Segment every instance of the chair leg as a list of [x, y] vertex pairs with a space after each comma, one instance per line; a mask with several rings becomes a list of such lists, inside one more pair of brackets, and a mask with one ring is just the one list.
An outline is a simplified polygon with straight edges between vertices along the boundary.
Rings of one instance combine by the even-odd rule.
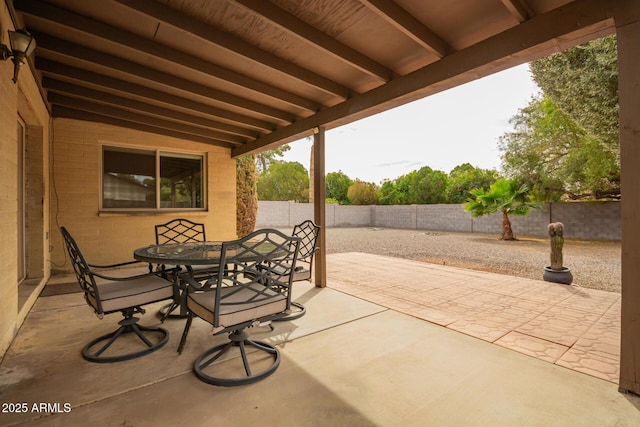
[[294, 320], [298, 319], [302, 317], [306, 314], [306, 309], [304, 305], [300, 303], [296, 302], [291, 302], [291, 306], [295, 307], [298, 309], [296, 310], [292, 310], [291, 313], [283, 317], [278, 318], [273, 320], [274, 322], [277, 321], [287, 321]]
[[[206, 351], [198, 357], [194, 364], [194, 371], [196, 375], [201, 381], [214, 385], [227, 387], [244, 385], [256, 382], [265, 378], [274, 373], [280, 365], [280, 354], [277, 348], [266, 343], [250, 340], [247, 333], [243, 330], [232, 332], [229, 336], [230, 341], [226, 343], [212, 348]], [[241, 359], [245, 377], [229, 377], [215, 376], [205, 373], [204, 370], [208, 368], [223, 356], [234, 348], [239, 348], [240, 358], [234, 357], [220, 364], [223, 365], [217, 369], [222, 374], [227, 374], [230, 370], [227, 364], [236, 363]], [[269, 366], [254, 374], [252, 369], [251, 356], [264, 356], [265, 353], [269, 355], [272, 360]], [[246, 346], [251, 346], [259, 350], [255, 352], [247, 353]]]
[[[168, 342], [169, 334], [165, 329], [157, 327], [147, 327], [137, 324], [139, 319], [128, 314], [125, 318], [119, 322], [120, 328], [113, 332], [94, 339], [85, 346], [82, 351], [83, 358], [88, 361], [98, 363], [110, 363], [128, 360], [143, 356], [153, 352], [161, 348]], [[103, 354], [118, 338], [131, 333], [135, 334], [145, 345], [145, 349], [122, 354], [103, 356]], [[159, 341], [155, 343], [151, 342], [143, 332], [148, 332], [159, 336]], [[98, 350], [94, 348], [100, 344], [102, 344]]]
[[189, 312], [185, 326], [178, 349], [178, 353], [181, 354], [186, 344], [186, 342], [187, 336], [193, 320], [193, 313]]

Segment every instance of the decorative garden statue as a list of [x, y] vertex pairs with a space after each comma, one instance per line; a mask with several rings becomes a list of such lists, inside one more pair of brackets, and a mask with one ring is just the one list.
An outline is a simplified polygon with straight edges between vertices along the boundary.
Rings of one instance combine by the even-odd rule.
[[548, 231], [550, 238], [551, 251], [550, 256], [551, 265], [546, 267], [545, 267], [543, 275], [544, 280], [556, 283], [571, 284], [573, 278], [569, 268], [563, 267], [563, 253], [562, 253], [564, 241], [563, 235], [564, 225], [560, 222], [556, 222], [548, 224]]

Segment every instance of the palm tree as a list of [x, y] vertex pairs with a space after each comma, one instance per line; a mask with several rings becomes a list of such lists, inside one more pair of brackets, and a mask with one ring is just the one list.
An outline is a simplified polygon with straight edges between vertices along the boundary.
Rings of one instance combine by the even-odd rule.
[[525, 185], [520, 185], [514, 180], [501, 179], [497, 181], [487, 190], [478, 188], [471, 191], [472, 196], [463, 206], [466, 211], [471, 211], [473, 219], [482, 216], [492, 214], [496, 212], [502, 212], [502, 229], [501, 240], [516, 240], [514, 236], [509, 218], [509, 214], [523, 216], [528, 214], [532, 208], [538, 209], [542, 208], [541, 204], [533, 202], [529, 193], [529, 188]]

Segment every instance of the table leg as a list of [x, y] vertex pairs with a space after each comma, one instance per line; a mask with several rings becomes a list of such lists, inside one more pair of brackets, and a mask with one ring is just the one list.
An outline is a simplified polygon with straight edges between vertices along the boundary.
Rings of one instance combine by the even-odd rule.
[[[163, 323], [167, 318], [176, 319], [183, 319], [188, 317], [188, 310], [186, 304], [187, 290], [188, 284], [181, 279], [179, 274], [177, 274], [174, 283], [174, 301], [168, 304], [162, 306], [159, 310], [159, 314]], [[174, 313], [174, 311], [179, 308], [178, 313]]]

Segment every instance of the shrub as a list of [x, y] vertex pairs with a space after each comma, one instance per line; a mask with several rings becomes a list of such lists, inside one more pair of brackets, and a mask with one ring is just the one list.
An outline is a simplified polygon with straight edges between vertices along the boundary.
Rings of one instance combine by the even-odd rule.
[[349, 187], [347, 195], [349, 200], [351, 204], [356, 205], [374, 205], [378, 203], [379, 193], [378, 188], [375, 184], [356, 180], [356, 182]]

